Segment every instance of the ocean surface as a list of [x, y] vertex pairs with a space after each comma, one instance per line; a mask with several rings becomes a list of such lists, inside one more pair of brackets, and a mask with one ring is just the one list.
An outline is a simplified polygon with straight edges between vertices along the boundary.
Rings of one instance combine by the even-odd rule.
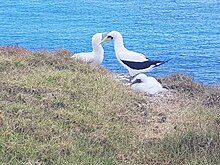
[[[14, 0], [6, 1], [0, 0], [0, 45], [19, 45], [32, 50], [46, 49], [53, 50], [59, 48], [65, 48], [76, 53], [84, 51], [91, 51], [91, 39], [92, 35], [98, 32], [108, 32], [116, 30], [122, 33], [125, 45], [128, 49], [142, 53], [149, 58], [155, 60], [166, 60], [172, 58], [171, 61], [156, 68], [147, 74], [155, 77], [168, 75], [172, 73], [183, 73], [191, 75], [197, 81], [206, 84], [220, 84], [220, 0], [131, 0], [127, 1], [117, 0], [29, 0]], [[121, 73], [128, 73], [118, 62], [115, 56], [112, 42], [104, 43], [105, 55], [103, 66], [114, 72]]]

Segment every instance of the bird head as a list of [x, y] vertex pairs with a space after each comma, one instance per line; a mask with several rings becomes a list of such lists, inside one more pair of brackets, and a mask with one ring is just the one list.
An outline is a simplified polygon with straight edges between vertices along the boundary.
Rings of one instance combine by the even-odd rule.
[[133, 84], [140, 83], [144, 83], [146, 81], [147, 77], [145, 74], [141, 73], [139, 74], [138, 74], [135, 76], [133, 78], [131, 82], [131, 87]]
[[101, 41], [106, 34], [108, 34], [108, 32], [105, 32], [101, 33], [97, 33], [93, 35], [92, 39], [92, 43], [98, 45], [96, 44], [100, 44]]
[[101, 41], [101, 45], [102, 44], [108, 41], [117, 39], [118, 38], [122, 38], [122, 36], [119, 32], [115, 31], [111, 31], [113, 32], [108, 33], [106, 37]]

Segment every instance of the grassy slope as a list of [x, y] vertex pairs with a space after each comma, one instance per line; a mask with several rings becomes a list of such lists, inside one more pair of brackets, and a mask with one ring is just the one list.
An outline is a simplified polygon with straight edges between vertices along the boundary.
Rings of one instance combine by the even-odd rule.
[[44, 51], [40, 52], [30, 52], [20, 47], [0, 47], [0, 54], [0, 164], [107, 164], [199, 164], [220, 164], [220, 117], [219, 113], [220, 103], [220, 87], [207, 87], [193, 82], [190, 77], [179, 75], [172, 75], [168, 77], [161, 78], [162, 83], [172, 90], [172, 94], [164, 97], [148, 97], [133, 91], [113, 79], [111, 74], [104, 69], [92, 65], [88, 65], [70, 58], [70, 53], [64, 49], [52, 53]]

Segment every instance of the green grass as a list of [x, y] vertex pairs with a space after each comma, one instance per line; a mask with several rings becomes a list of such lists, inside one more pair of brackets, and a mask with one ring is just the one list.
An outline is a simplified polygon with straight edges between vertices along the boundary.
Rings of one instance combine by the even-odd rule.
[[196, 83], [188, 76], [176, 74], [161, 78], [160, 81], [172, 91], [170, 95], [162, 97], [149, 97], [133, 91], [128, 87], [115, 80], [110, 72], [100, 67], [84, 63], [70, 58], [71, 53], [66, 50], [60, 50], [53, 52], [42, 51], [32, 52], [16, 46], [0, 47], [0, 160], [0, 164], [26, 164], [56, 164], [101, 164], [105, 165], [126, 164], [163, 164], [167, 165], [174, 164], [205, 164], [220, 164], [220, 117], [219, 113], [220, 103], [220, 88], [216, 86], [206, 86]]

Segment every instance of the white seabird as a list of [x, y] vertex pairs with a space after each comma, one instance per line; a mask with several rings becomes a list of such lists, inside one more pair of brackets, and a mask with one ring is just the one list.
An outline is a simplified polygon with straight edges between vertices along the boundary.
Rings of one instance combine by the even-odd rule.
[[95, 33], [97, 34], [93, 35], [92, 40], [92, 45], [93, 51], [91, 52], [85, 52], [74, 54], [73, 57], [74, 58], [81, 60], [85, 61], [83, 62], [98, 64], [96, 65], [101, 65], [102, 62], [104, 58], [104, 50], [101, 44], [100, 44], [103, 37], [103, 36], [107, 34], [106, 32], [104, 33]]
[[153, 77], [146, 76], [146, 75], [142, 73], [137, 75], [132, 79], [131, 86], [131, 88], [134, 90], [152, 95], [155, 95], [159, 93], [167, 91], [167, 89], [163, 88], [161, 84]]
[[131, 77], [132, 77], [139, 73], [142, 73], [150, 71], [151, 69], [164, 63], [168, 61], [153, 61], [145, 57], [143, 54], [132, 51], [129, 50], [124, 47], [123, 39], [122, 35], [118, 32], [117, 31], [113, 31], [109, 33], [108, 33], [106, 37], [102, 40], [101, 44], [102, 44], [110, 40], [113, 40], [114, 42], [114, 48], [116, 56], [120, 64], [122, 64], [128, 71]]

